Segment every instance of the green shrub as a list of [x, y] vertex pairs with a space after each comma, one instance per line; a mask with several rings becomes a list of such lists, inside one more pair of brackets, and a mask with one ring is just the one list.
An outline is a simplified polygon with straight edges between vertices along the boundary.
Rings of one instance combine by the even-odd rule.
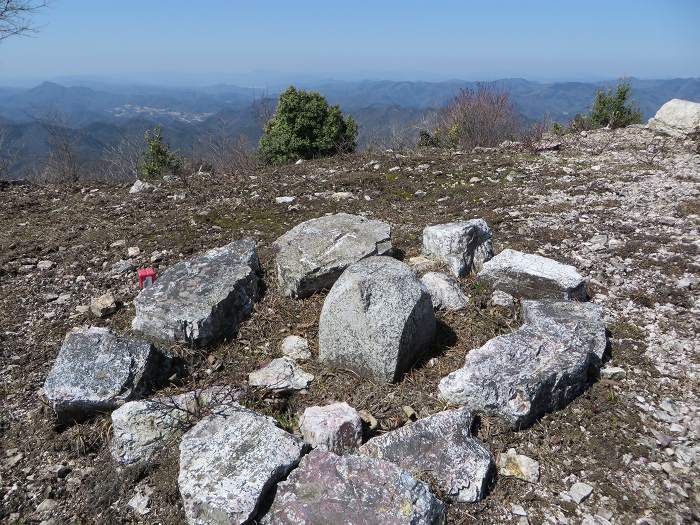
[[618, 128], [642, 122], [642, 113], [628, 101], [631, 89], [631, 87], [628, 83], [622, 82], [615, 87], [614, 91], [612, 88], [607, 91], [603, 90], [598, 91], [595, 97], [589, 119], [591, 128], [597, 128], [609, 126], [612, 128]]
[[343, 152], [352, 152], [356, 149], [357, 126], [352, 117], [344, 117], [338, 106], [330, 106], [324, 97], [318, 93], [301, 91], [291, 86], [280, 96], [275, 113], [265, 126], [264, 131], [259, 143], [259, 155], [262, 161], [268, 164], [281, 164], [301, 159], [309, 159], [328, 156]]
[[144, 137], [147, 145], [146, 149], [143, 153], [138, 166], [139, 175], [143, 178], [150, 179], [162, 178], [167, 173], [177, 174], [182, 166], [182, 159], [178, 156], [176, 152], [171, 151], [169, 145], [164, 141], [161, 128], [157, 127], [146, 131]]

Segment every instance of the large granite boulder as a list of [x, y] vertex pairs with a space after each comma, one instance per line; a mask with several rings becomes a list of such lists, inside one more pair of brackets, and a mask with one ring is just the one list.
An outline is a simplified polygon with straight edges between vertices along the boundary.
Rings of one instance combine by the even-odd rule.
[[170, 360], [161, 354], [148, 342], [133, 338], [120, 336], [105, 328], [74, 328], [67, 334], [54, 364], [44, 384], [44, 392], [61, 424], [84, 420], [99, 413], [111, 411], [127, 401], [142, 397], [169, 375], [171, 364]]
[[494, 472], [494, 460], [492, 454], [470, 433], [473, 422], [471, 413], [465, 408], [443, 411], [374, 438], [370, 440], [360, 448], [360, 453], [393, 462], [405, 469], [429, 473], [438, 485], [441, 492], [458, 502], [474, 502], [482, 499], [485, 495]]
[[319, 324], [319, 358], [321, 362], [337, 367], [350, 369], [379, 381], [390, 382], [396, 381], [418, 360], [426, 355], [434, 337], [436, 324], [430, 295], [407, 265], [391, 257], [370, 257], [350, 266], [337, 281], [326, 298], [321, 312]]
[[340, 213], [310, 220], [297, 225], [275, 241], [273, 247], [277, 250], [276, 263], [279, 285], [284, 294], [291, 297], [306, 297], [317, 291], [330, 288], [348, 266], [367, 257], [378, 255], [389, 255], [392, 250], [390, 225], [383, 222], [345, 213]]
[[183, 436], [180, 445], [180, 468], [178, 483], [188, 523], [200, 525], [209, 524], [239, 524], [252, 522], [257, 517], [262, 503], [275, 487], [300, 461], [304, 448], [302, 441], [277, 427], [273, 419], [244, 408], [221, 415], [212, 415], [203, 419]]
[[194, 391], [179, 395], [127, 402], [111, 414], [112, 424], [112, 437], [110, 445], [112, 456], [116, 462], [126, 465], [141, 463], [148, 463], [161, 452], [177, 445], [181, 436], [201, 418], [210, 414], [224, 414], [227, 410], [240, 408], [237, 403], [243, 393], [241, 389], [224, 386], [218, 386], [199, 391]]
[[262, 523], [273, 525], [300, 525], [352, 524], [375, 525], [437, 525], [445, 522], [445, 505], [433, 495], [427, 485], [392, 463], [374, 458], [349, 455], [340, 456], [316, 448], [303, 458], [298, 468], [293, 471], [287, 481], [280, 483], [273, 503]]
[[649, 120], [648, 127], [655, 130], [661, 131], [670, 135], [682, 138], [689, 137], [700, 137], [700, 103], [679, 99], [672, 99], [664, 104], [657, 112], [655, 116]]
[[423, 233], [422, 253], [427, 256], [431, 256], [446, 264], [454, 275], [460, 277], [479, 271], [485, 262], [493, 256], [492, 239], [492, 233], [486, 222], [482, 219], [471, 219], [473, 220], [455, 222], [424, 227]]
[[426, 288], [430, 295], [434, 308], [443, 310], [454, 311], [464, 309], [468, 304], [468, 298], [459, 286], [459, 282], [454, 278], [443, 273], [435, 272], [428, 272], [422, 276], [420, 280]]
[[249, 315], [258, 296], [259, 279], [257, 273], [259, 269], [259, 262], [253, 239], [244, 239], [208, 251], [203, 255], [176, 264], [165, 271], [153, 285], [143, 289], [134, 301], [136, 316], [132, 324], [133, 329], [156, 339], [181, 342], [196, 346], [203, 346], [233, 336], [240, 322]]
[[[540, 319], [532, 323], [526, 323], [512, 333], [494, 338], [481, 347], [468, 353], [463, 367], [443, 378], [439, 384], [440, 397], [451, 404], [464, 406], [473, 411], [502, 417], [515, 429], [525, 428], [547, 412], [562, 408], [587, 388], [600, 366], [601, 333], [592, 321], [581, 322], [582, 314], [578, 320], [557, 320], [556, 316], [548, 321]], [[526, 308], [529, 317], [547, 312], [549, 307], [530, 303]], [[556, 315], [563, 314], [563, 310], [552, 307]]]
[[527, 299], [545, 299], [586, 300], [588, 281], [573, 267], [539, 255], [525, 253], [510, 249], [505, 249], [486, 263], [477, 276], [478, 280], [489, 285], [493, 288], [510, 294], [515, 297]]
[[358, 412], [346, 403], [342, 402], [323, 406], [314, 406], [306, 408], [300, 419], [300, 428], [305, 441], [314, 448], [318, 447], [340, 455], [357, 448], [362, 444], [363, 431], [361, 418]]

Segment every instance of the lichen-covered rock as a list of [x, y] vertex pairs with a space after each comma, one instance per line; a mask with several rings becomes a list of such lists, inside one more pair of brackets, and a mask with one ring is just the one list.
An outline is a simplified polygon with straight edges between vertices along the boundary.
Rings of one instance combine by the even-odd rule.
[[374, 438], [370, 440], [360, 448], [360, 453], [390, 461], [406, 469], [427, 472], [439, 486], [441, 491], [454, 500], [460, 502], [475, 502], [484, 497], [494, 472], [494, 460], [490, 452], [470, 433], [473, 422], [471, 413], [465, 408], [443, 411]]
[[212, 413], [222, 413], [231, 408], [240, 408], [237, 403], [242, 394], [242, 390], [226, 386], [218, 386], [199, 391], [195, 391], [175, 396], [154, 398], [146, 400], [133, 401], [126, 403], [112, 413], [112, 439], [110, 445], [112, 456], [118, 463], [129, 465], [139, 463], [147, 463], [159, 453], [167, 448], [176, 446], [182, 434], [194, 425], [198, 419]]
[[287, 481], [280, 483], [273, 503], [263, 523], [281, 525], [361, 524], [366, 525], [437, 525], [445, 522], [445, 505], [433, 495], [427, 485], [393, 463], [373, 458], [350, 455], [340, 456], [316, 448], [303, 458], [298, 468], [293, 471]]
[[677, 137], [700, 137], [700, 103], [679, 99], [673, 99], [662, 105], [654, 117], [649, 120], [648, 127]]
[[378, 255], [388, 255], [392, 252], [391, 231], [389, 224], [355, 215], [340, 213], [310, 220], [299, 224], [277, 239], [273, 246], [277, 250], [276, 263], [279, 285], [284, 295], [292, 297], [306, 297], [317, 291], [330, 288], [348, 266], [367, 257]]
[[321, 312], [319, 324], [319, 358], [322, 363], [341, 368], [347, 368], [385, 383], [395, 381], [418, 360], [426, 355], [434, 337], [436, 324], [430, 296], [415, 275], [407, 265], [389, 257], [371, 257], [354, 264], [347, 269], [334, 285], [326, 298]]
[[503, 291], [519, 298], [532, 299], [586, 300], [588, 281], [573, 267], [539, 255], [525, 253], [510, 249], [505, 249], [483, 265], [482, 269], [477, 276], [478, 280], [489, 285], [494, 289]]
[[304, 338], [293, 335], [289, 335], [281, 342], [281, 350], [284, 356], [286, 356], [296, 361], [306, 360], [311, 358], [311, 354], [308, 341]]
[[452, 311], [464, 309], [468, 304], [468, 298], [461, 289], [457, 280], [443, 273], [433, 272], [429, 272], [422, 276], [420, 280], [426, 288], [431, 297], [432, 303], [435, 309], [451, 310]]
[[243, 408], [223, 415], [212, 415], [203, 419], [183, 436], [180, 445], [180, 468], [178, 482], [187, 520], [191, 525], [230, 524], [248, 523], [257, 517], [261, 502], [300, 460], [304, 447], [301, 440], [275, 426], [274, 420]]
[[526, 308], [530, 317], [544, 315], [550, 310], [554, 316], [548, 321], [539, 318], [532, 323], [528, 322], [512, 333], [494, 338], [478, 349], [470, 351], [466, 357], [464, 366], [441, 380], [439, 386], [440, 397], [452, 404], [465, 406], [473, 411], [502, 417], [515, 429], [526, 428], [545, 413], [562, 408], [586, 389], [601, 363], [598, 353], [601, 347], [601, 334], [595, 323], [589, 324], [581, 322], [581, 312], [575, 312], [570, 320], [565, 318], [566, 310], [530, 303]]
[[284, 393], [306, 389], [315, 376], [304, 371], [289, 357], [275, 358], [266, 366], [250, 373], [248, 381], [250, 387], [265, 388], [277, 393]]
[[259, 263], [254, 240], [244, 239], [212, 250], [190, 260], [180, 262], [169, 268], [150, 286], [143, 289], [134, 301], [136, 315], [131, 328], [155, 339], [183, 342], [196, 346], [203, 346], [233, 336], [240, 322], [249, 315], [258, 296], [259, 279], [257, 274]]
[[346, 403], [342, 402], [323, 406], [315, 406], [306, 408], [300, 419], [300, 428], [305, 441], [314, 448], [321, 448], [340, 455], [344, 453], [355, 449], [362, 444], [362, 420], [358, 412]]
[[455, 222], [424, 227], [423, 231], [422, 254], [434, 257], [448, 265], [452, 273], [459, 277], [479, 271], [485, 262], [493, 256], [492, 239], [492, 233], [486, 222], [482, 219], [471, 219], [473, 220]]
[[143, 396], [170, 372], [170, 361], [146, 341], [120, 336], [105, 328], [92, 327], [87, 329], [75, 328], [67, 334], [54, 364], [44, 384], [44, 393], [61, 423], [67, 423], [84, 420], [99, 413], [113, 410], [125, 402]]

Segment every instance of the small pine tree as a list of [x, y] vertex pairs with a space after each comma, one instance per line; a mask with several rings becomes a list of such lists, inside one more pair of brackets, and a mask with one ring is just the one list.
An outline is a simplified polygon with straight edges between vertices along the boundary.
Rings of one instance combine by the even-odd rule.
[[329, 156], [342, 152], [352, 152], [356, 149], [357, 124], [351, 116], [344, 117], [338, 106], [330, 106], [324, 97], [318, 93], [301, 91], [291, 86], [280, 96], [275, 113], [265, 126], [264, 131], [259, 143], [259, 154], [262, 161], [268, 164], [283, 164], [299, 159], [308, 159]]
[[627, 126], [633, 124], [641, 123], [642, 119], [642, 114], [639, 109], [628, 103], [631, 87], [628, 83], [623, 82], [617, 85], [614, 92], [612, 88], [607, 91], [602, 90], [598, 91], [594, 100], [593, 107], [589, 118], [591, 127], [596, 128], [608, 126], [612, 128], [618, 128]]
[[138, 168], [139, 173], [142, 178], [151, 179], [162, 178], [166, 172], [176, 173], [180, 170], [182, 163], [181, 159], [175, 152], [171, 151], [169, 146], [164, 140], [161, 127], [157, 127], [146, 131], [144, 137], [147, 145], [146, 149], [143, 153]]

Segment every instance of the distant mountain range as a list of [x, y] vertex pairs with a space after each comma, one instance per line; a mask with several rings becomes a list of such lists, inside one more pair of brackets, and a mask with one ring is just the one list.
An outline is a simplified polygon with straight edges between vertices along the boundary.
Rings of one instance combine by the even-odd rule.
[[[105, 148], [114, 145], [127, 136], [139, 141], [146, 129], [160, 124], [172, 146], [189, 152], [197, 140], [210, 134], [224, 132], [232, 135], [242, 135], [255, 144], [261, 132], [260, 117], [250, 105], [255, 101], [265, 100], [272, 106], [279, 92], [265, 92], [260, 89], [225, 85], [186, 89], [151, 86], [128, 86], [86, 82], [70, 86], [45, 82], [30, 89], [0, 88], [0, 158], [11, 156], [13, 166], [4, 177], [21, 177], [48, 152], [49, 142], [45, 122], [59, 123], [68, 133], [77, 137], [81, 156], [87, 162], [97, 162]], [[414, 129], [419, 123], [446, 103], [462, 88], [474, 88], [479, 83], [457, 80], [441, 82], [368, 81], [332, 81], [297, 85], [303, 88], [321, 92], [327, 99], [355, 117], [360, 127], [360, 145], [383, 140]], [[579, 82], [540, 83], [521, 79], [504, 79], [486, 83], [509, 92], [513, 102], [525, 120], [538, 120], [547, 114], [553, 121], [566, 122], [577, 113], [587, 111], [597, 90], [613, 86], [615, 82]], [[688, 79], [651, 80], [630, 79], [633, 99], [642, 111], [645, 119], [653, 115], [662, 104], [673, 97], [700, 101], [700, 78]]]

